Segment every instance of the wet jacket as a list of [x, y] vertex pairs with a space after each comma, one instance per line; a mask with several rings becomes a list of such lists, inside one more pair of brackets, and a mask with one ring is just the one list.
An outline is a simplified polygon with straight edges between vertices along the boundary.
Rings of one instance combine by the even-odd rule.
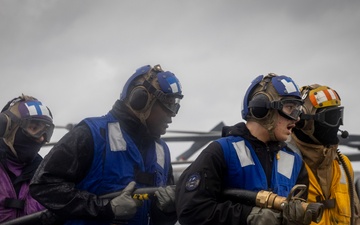
[[[339, 224], [350, 224], [351, 212], [350, 204], [349, 185], [343, 163], [341, 161], [339, 157], [341, 157], [353, 180], [354, 179], [353, 170], [349, 159], [345, 155], [339, 154], [341, 155], [336, 154], [337, 145], [326, 147], [322, 145], [310, 144], [301, 141], [293, 135], [290, 145], [299, 149], [302, 154], [303, 158], [306, 163], [306, 167], [308, 171], [310, 181], [308, 199], [309, 202], [320, 202], [324, 204], [325, 208], [321, 221], [318, 223], [311, 223], [314, 224], [324, 225]], [[353, 184], [355, 210], [354, 210], [356, 219], [354, 224], [360, 224], [359, 213], [359, 201]]]
[[[253, 206], [245, 205], [227, 198], [222, 195], [223, 189], [230, 188], [229, 179], [229, 174], [235, 171], [229, 171], [231, 167], [222, 147], [218, 141], [214, 141], [205, 148], [196, 159], [183, 173], [180, 177], [176, 189], [176, 207], [179, 218], [180, 224], [195, 224], [199, 225], [210, 224], [222, 224], [233, 225], [246, 224], [246, 220], [251, 211]], [[247, 141], [249, 147], [253, 149], [254, 157], [258, 159], [255, 163], [258, 168], [262, 167], [264, 172], [265, 181], [267, 184], [267, 191], [273, 191], [272, 188], [277, 186], [272, 184], [273, 179], [272, 172], [273, 174], [274, 159], [281, 149], [286, 148], [286, 153], [292, 151], [287, 149], [285, 143], [273, 142], [266, 144], [254, 137], [243, 122], [231, 127], [224, 127], [222, 136], [231, 138], [240, 137]], [[308, 185], [308, 178], [306, 170], [302, 162], [302, 165], [296, 180], [296, 184], [303, 184]]]
[[228, 170], [225, 178], [226, 182], [226, 187], [255, 191], [265, 190], [269, 190], [281, 196], [288, 196], [291, 190], [296, 183], [302, 164], [301, 157], [297, 154], [284, 147], [280, 149], [273, 157], [272, 175], [270, 183], [267, 182], [267, 178], [256, 154], [253, 148], [248, 141], [239, 136], [230, 136], [217, 140], [221, 145]]
[[32, 164], [26, 165], [22, 165], [11, 160], [6, 156], [6, 152], [11, 150], [6, 146], [2, 140], [0, 142], [0, 222], [4, 222], [10, 220], [26, 215], [28, 215], [40, 211], [45, 208], [35, 200], [31, 196], [29, 192], [29, 184], [32, 177], [37, 167], [42, 159], [40, 155], [39, 155], [33, 160]]
[[[106, 117], [106, 119], [100, 118], [86, 119], [68, 133], [58, 142], [44, 159], [33, 179], [30, 189], [35, 198], [58, 216], [69, 219], [74, 218], [86, 221], [85, 224], [110, 224], [114, 217], [109, 200], [99, 199], [98, 195], [111, 192], [125, 187], [130, 180], [135, 180], [138, 186], [156, 186], [160, 183], [153, 171], [155, 162], [146, 155], [151, 151], [155, 151], [155, 143], [161, 143], [167, 159], [164, 161], [166, 170], [160, 179], [168, 185], [174, 184], [168, 150], [165, 143], [158, 139], [149, 136], [144, 126], [118, 101]], [[111, 152], [110, 141], [99, 140], [108, 137], [109, 128], [104, 124], [113, 124], [119, 127], [127, 146], [128, 152]], [[155, 202], [149, 202], [144, 203], [150, 208], [148, 214], [153, 224], [174, 224], [176, 220], [176, 213], [168, 214], [164, 213], [157, 208]], [[130, 153], [136, 154], [138, 161], [131, 166], [129, 161], [124, 164]], [[133, 177], [122, 179], [125, 174], [131, 173]], [[112, 137], [120, 141], [121, 137]], [[111, 171], [117, 168], [123, 171]], [[111, 158], [103, 158], [104, 154]], [[105, 182], [101, 179], [110, 179]], [[144, 211], [140, 208], [139, 214]], [[142, 221], [136, 224], [144, 224]], [[116, 159], [121, 161], [115, 163]]]

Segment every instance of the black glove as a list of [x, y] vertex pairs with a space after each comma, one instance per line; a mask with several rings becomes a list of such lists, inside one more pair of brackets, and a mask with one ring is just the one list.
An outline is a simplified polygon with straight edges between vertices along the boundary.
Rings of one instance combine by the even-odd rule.
[[136, 183], [132, 180], [123, 190], [120, 194], [120, 195], [111, 200], [110, 203], [115, 216], [116, 221], [117, 220], [128, 220], [132, 218], [135, 214], [137, 212], [137, 208], [141, 206], [142, 205], [142, 201], [132, 198], [132, 194], [135, 188]]
[[174, 212], [175, 210], [175, 186], [169, 186], [165, 187], [159, 187], [157, 191], [155, 193], [156, 198], [157, 196], [157, 201], [156, 203], [158, 208], [162, 211], [167, 213]]
[[281, 223], [281, 213], [278, 211], [270, 209], [265, 208], [253, 207], [252, 210], [247, 218], [247, 224], [250, 225], [280, 225]]
[[305, 211], [305, 210], [302, 205], [302, 201], [297, 199], [286, 202], [285, 201], [283, 208], [283, 225], [307, 225], [311, 223], [312, 215], [311, 211]]

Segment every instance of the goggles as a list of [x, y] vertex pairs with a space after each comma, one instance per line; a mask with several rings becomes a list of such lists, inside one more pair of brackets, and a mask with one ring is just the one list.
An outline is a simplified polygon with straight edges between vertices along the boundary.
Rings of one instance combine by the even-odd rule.
[[22, 119], [21, 118], [19, 127], [20, 126], [26, 135], [35, 139], [39, 139], [41, 137], [45, 135], [44, 139], [45, 137], [46, 142], [49, 142], [54, 130], [54, 125], [48, 121], [40, 119], [36, 119], [32, 118], [30, 119]]
[[143, 85], [149, 92], [150, 93], [154, 95], [155, 97], [161, 104], [163, 106], [167, 109], [171, 111], [172, 113], [177, 114], [180, 107], [180, 101], [183, 97], [184, 96], [179, 93], [166, 93], [161, 90], [156, 89], [148, 80], [143, 81]]
[[327, 107], [329, 108], [324, 108], [320, 111], [315, 114], [316, 115], [305, 114], [301, 114], [301, 119], [306, 120], [312, 120], [317, 121], [321, 123], [330, 127], [336, 127], [340, 125], [343, 125], [343, 117], [344, 107]]
[[175, 114], [177, 114], [179, 110], [180, 106], [180, 101], [182, 98], [182, 96], [170, 94], [165, 94], [165, 99], [160, 99], [158, 98], [159, 101], [164, 108], [170, 111]]
[[299, 99], [282, 99], [282, 100], [270, 102], [270, 108], [278, 110], [279, 114], [284, 117], [291, 120], [298, 120], [300, 115], [301, 115], [302, 109], [303, 101]]

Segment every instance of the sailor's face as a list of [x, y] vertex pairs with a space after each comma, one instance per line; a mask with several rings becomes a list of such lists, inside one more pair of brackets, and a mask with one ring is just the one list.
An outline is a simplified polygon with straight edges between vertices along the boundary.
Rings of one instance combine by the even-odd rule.
[[277, 112], [276, 113], [276, 122], [275, 126], [274, 133], [275, 136], [278, 141], [286, 141], [291, 134], [292, 130], [295, 126], [295, 125], [298, 120], [291, 120], [282, 116]]
[[146, 121], [150, 134], [155, 137], [159, 137], [164, 134], [165, 134], [169, 124], [172, 122], [172, 117], [175, 116], [172, 112], [164, 107], [157, 101], [156, 101], [153, 106], [150, 114]]

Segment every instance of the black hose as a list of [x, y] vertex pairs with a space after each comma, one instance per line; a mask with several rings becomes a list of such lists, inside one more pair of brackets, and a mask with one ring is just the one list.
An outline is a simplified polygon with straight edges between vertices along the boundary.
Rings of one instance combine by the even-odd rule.
[[351, 217], [350, 225], [353, 225], [354, 223], [354, 206], [354, 186], [353, 181], [348, 167], [346, 164], [344, 158], [343, 160], [343, 156], [341, 153], [339, 149], [338, 148], [336, 152], [343, 167], [348, 181], [348, 189], [350, 201]]
[[[16, 225], [35, 224], [41, 224], [44, 220], [49, 221], [57, 219], [55, 217], [54, 219], [55, 214], [51, 213], [49, 210], [45, 209], [46, 210], [39, 211], [32, 214], [27, 215], [13, 219], [14, 220], [6, 221], [0, 224], [1, 225]], [[149, 197], [154, 196], [155, 192], [157, 189], [157, 187], [144, 187], [146, 188], [141, 188], [135, 189], [134, 193], [132, 194], [137, 195], [141, 195], [145, 194], [149, 196]], [[111, 199], [121, 194], [121, 191], [117, 191], [119, 192], [114, 192], [107, 194], [99, 196], [102, 199]], [[175, 185], [170, 185], [174, 188], [175, 188]]]
[[236, 201], [241, 202], [246, 205], [252, 206], [256, 206], [256, 201], [258, 192], [251, 191], [247, 190], [237, 189], [226, 189], [228, 190], [224, 190], [223, 195], [229, 199], [236, 199]]

